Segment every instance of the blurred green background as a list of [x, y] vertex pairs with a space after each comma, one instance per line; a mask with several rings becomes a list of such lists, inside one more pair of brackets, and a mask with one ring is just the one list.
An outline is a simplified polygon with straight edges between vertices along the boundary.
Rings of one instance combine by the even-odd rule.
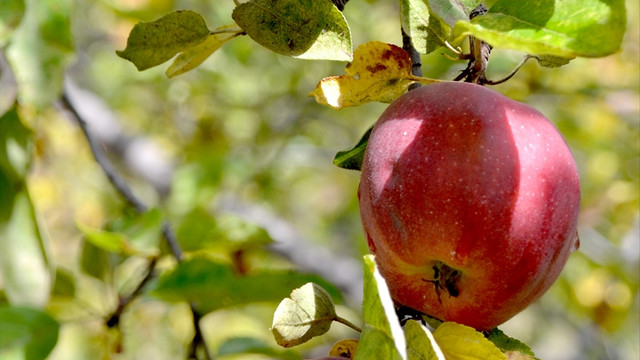
[[[233, 1], [107, 0], [72, 2], [70, 26], [74, 49], [66, 77], [101, 103], [86, 108], [87, 117], [106, 118], [101, 133], [113, 160], [145, 203], [160, 209], [176, 228], [187, 251], [189, 238], [206, 236], [206, 231], [186, 222], [203, 213], [215, 218], [232, 212], [266, 227], [275, 241], [294, 241], [284, 252], [275, 247], [252, 250], [245, 258], [247, 269], [305, 268], [297, 256], [314, 248], [322, 259], [335, 259], [356, 269], [342, 275], [348, 290], [338, 313], [356, 323], [361, 322], [358, 300], [361, 256], [367, 252], [359, 221], [356, 193], [359, 174], [332, 166], [334, 153], [352, 147], [387, 105], [372, 104], [335, 111], [315, 103], [308, 95], [322, 77], [343, 74], [345, 63], [298, 60], [274, 54], [244, 36], [228, 43], [195, 70], [169, 80], [164, 74], [168, 64], [142, 72], [114, 53], [124, 48], [129, 31], [138, 21], [150, 21], [178, 8], [201, 12], [210, 28], [232, 23]], [[537, 108], [558, 126], [573, 150], [580, 170], [583, 192], [580, 226], [581, 249], [572, 255], [559, 280], [543, 298], [500, 328], [531, 346], [540, 359], [638, 359], [640, 355], [639, 314], [640, 205], [640, 38], [638, 1], [627, 0], [628, 30], [619, 53], [602, 59], [577, 59], [558, 69], [542, 68], [532, 61], [523, 67], [514, 78], [494, 89]], [[120, 333], [106, 327], [103, 318], [115, 307], [116, 292], [131, 286], [126, 280], [145, 266], [134, 258], [117, 264], [110, 281], [101, 281], [90, 275], [81, 261], [84, 241], [76, 223], [99, 227], [125, 217], [129, 211], [95, 162], [79, 127], [57, 106], [33, 107], [22, 98], [20, 112], [35, 132], [35, 159], [27, 181], [34, 204], [51, 243], [54, 264], [75, 288], [73, 299], [52, 296], [44, 306], [62, 324], [59, 340], [50, 359], [182, 359], [193, 332], [187, 305], [173, 305], [146, 297], [136, 301], [123, 316]], [[277, 348], [269, 331], [275, 302], [224, 309], [207, 315], [203, 321], [206, 342], [215, 355], [226, 340], [235, 337], [251, 337]], [[374, 39], [401, 45], [396, 2], [352, 0], [343, 12], [352, 29], [354, 47]], [[321, 357], [337, 339], [358, 335], [336, 323], [328, 334], [292, 352], [275, 355], [220, 355], [221, 359], [260, 359], [285, 356]], [[452, 61], [437, 51], [423, 58], [424, 76], [451, 80], [466, 64]], [[516, 65], [523, 54], [497, 49], [490, 60], [489, 78], [500, 78]], [[12, 85], [2, 85], [1, 102], [11, 101]], [[70, 24], [62, 21], [49, 30], [52, 37]], [[113, 347], [122, 342], [124, 351], [116, 354]], [[162, 261], [161, 268], [171, 267], [171, 260]], [[334, 264], [325, 261], [328, 273]], [[212, 256], [226, 257], [210, 249]], [[11, 76], [4, 67], [3, 79]]]

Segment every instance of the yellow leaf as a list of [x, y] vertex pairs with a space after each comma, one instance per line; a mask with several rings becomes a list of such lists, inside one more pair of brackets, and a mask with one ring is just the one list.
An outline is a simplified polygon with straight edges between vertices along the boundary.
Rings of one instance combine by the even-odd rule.
[[402, 95], [412, 83], [417, 82], [425, 84], [438, 82], [438, 80], [417, 77], [411, 74], [411, 60], [408, 54], [400, 47], [382, 42], [374, 41], [358, 46], [353, 55], [353, 61], [346, 66], [344, 75], [326, 77], [320, 81], [310, 96], [314, 96], [317, 102], [338, 109], [349, 106], [354, 106], [375, 101], [389, 103]]
[[508, 358], [492, 342], [485, 338], [483, 334], [470, 327], [452, 322], [444, 322], [434, 331], [433, 335], [437, 343], [444, 354], [447, 360], [483, 360], [487, 359], [496, 360], [505, 360]]
[[166, 71], [166, 75], [171, 78], [189, 71], [193, 69], [199, 65], [228, 41], [242, 34], [242, 30], [235, 24], [223, 26], [218, 28], [213, 32], [201, 43], [185, 51], [178, 55], [170, 67]]

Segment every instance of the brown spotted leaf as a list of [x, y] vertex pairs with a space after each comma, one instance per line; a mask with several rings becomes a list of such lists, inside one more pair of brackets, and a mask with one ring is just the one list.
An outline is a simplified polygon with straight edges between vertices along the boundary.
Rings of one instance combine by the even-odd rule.
[[417, 77], [411, 74], [411, 60], [408, 54], [401, 48], [397, 46], [377, 41], [372, 41], [359, 46], [353, 54], [353, 61], [346, 66], [344, 75], [326, 77], [320, 81], [310, 96], [314, 96], [317, 102], [338, 109], [349, 106], [355, 106], [373, 101], [389, 103], [403, 94], [412, 83], [417, 82], [426, 84], [439, 81], [431, 79]]

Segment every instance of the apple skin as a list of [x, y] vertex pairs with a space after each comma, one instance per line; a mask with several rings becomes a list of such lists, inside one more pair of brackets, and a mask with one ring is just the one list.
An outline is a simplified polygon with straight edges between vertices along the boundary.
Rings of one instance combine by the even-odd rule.
[[469, 83], [443, 82], [416, 89], [400, 97], [383, 112], [370, 135], [363, 162], [358, 194], [361, 218], [368, 244], [396, 302], [442, 320], [453, 321], [482, 330], [489, 330], [506, 321], [538, 299], [557, 279], [571, 252], [579, 246], [577, 223], [580, 201], [580, 187], [577, 167], [568, 145], [553, 124], [534, 108], [515, 101], [485, 87]]

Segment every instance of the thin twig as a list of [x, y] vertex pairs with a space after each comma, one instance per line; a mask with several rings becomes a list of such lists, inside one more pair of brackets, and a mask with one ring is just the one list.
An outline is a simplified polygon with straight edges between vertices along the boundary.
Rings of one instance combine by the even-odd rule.
[[[79, 125], [90, 147], [92, 153], [96, 161], [101, 167], [103, 171], [116, 190], [125, 198], [127, 202], [139, 212], [145, 212], [148, 208], [133, 192], [128, 184], [109, 159], [101, 146], [95, 139], [89, 130], [86, 121], [82, 118], [65, 91], [63, 94], [61, 101], [62, 108], [71, 113]], [[133, 293], [129, 297], [121, 299], [117, 308], [107, 322], [113, 326], [118, 324], [120, 316], [126, 307], [142, 292], [143, 288], [153, 275], [157, 261], [154, 257], [147, 268], [147, 273]], [[195, 350], [199, 345], [203, 346], [205, 359], [210, 360], [212, 359], [203, 338], [200, 323], [201, 316], [197, 310], [194, 304], [190, 304], [191, 311], [194, 319], [193, 324], [195, 331], [195, 335], [191, 345]], [[162, 233], [170, 248], [173, 255], [178, 262], [182, 262], [183, 254], [175, 233], [168, 222], [164, 221], [162, 227]]]
[[519, 70], [528, 60], [532, 58], [533, 57], [529, 55], [525, 55], [512, 71], [506, 76], [504, 78], [495, 81], [489, 80], [486, 81], [486, 84], [491, 85], [497, 85], [507, 81], [508, 80], [514, 76]]
[[339, 316], [336, 316], [335, 321], [343, 324], [349, 327], [358, 332], [362, 333], [362, 329], [356, 325], [349, 321]]
[[158, 257], [153, 257], [147, 267], [146, 273], [145, 275], [136, 288], [129, 296], [123, 297], [120, 298], [118, 306], [109, 318], [106, 323], [109, 328], [114, 327], [118, 325], [121, 316], [126, 307], [134, 300], [140, 295], [145, 285], [153, 278], [155, 267], [157, 264]]

